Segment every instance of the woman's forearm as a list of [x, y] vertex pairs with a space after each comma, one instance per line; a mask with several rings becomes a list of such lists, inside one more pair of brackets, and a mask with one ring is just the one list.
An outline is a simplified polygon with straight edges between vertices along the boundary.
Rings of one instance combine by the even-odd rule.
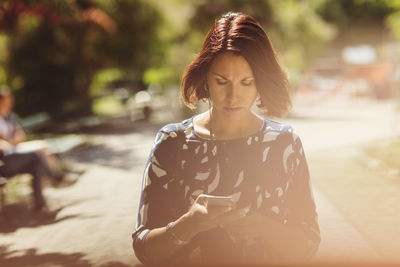
[[145, 258], [152, 262], [158, 262], [168, 258], [179, 249], [179, 246], [175, 244], [175, 243], [171, 236], [166, 233], [166, 227], [160, 227], [162, 228], [157, 228], [150, 231], [146, 237], [144, 244], [144, 250]]
[[22, 142], [26, 141], [26, 136], [24, 132], [21, 128], [17, 128], [14, 135], [13, 141], [15, 145]]
[[209, 230], [229, 222], [237, 221], [245, 215], [244, 209], [237, 209], [232, 211], [233, 202], [224, 199], [223, 205], [215, 206], [207, 201], [211, 196], [202, 194], [197, 197], [197, 198], [187, 213], [186, 213], [170, 225], [168, 232], [166, 227], [157, 228], [149, 232], [146, 237], [144, 243], [144, 256], [151, 262], [158, 262], [167, 259], [180, 249], [182, 241], [189, 241], [196, 235], [201, 232]]
[[147, 236], [144, 243], [144, 251], [147, 259], [151, 262], [156, 263], [167, 259], [181, 249], [183, 245], [177, 244], [181, 241], [189, 241], [195, 234], [187, 219], [187, 215], [184, 215], [174, 222], [170, 230], [172, 233], [167, 232], [166, 227], [157, 228], [150, 231]]

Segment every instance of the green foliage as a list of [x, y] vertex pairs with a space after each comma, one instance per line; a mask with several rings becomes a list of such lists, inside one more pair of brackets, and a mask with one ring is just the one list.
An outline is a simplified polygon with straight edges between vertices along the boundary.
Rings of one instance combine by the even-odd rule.
[[0, 66], [0, 84], [6, 84], [7, 82], [6, 78], [7, 79], [6, 71], [4, 67]]
[[95, 114], [102, 115], [115, 115], [122, 112], [124, 109], [124, 107], [121, 102], [112, 96], [106, 96], [104, 97], [98, 98], [94, 100], [93, 105], [93, 111]]
[[6, 84], [7, 82], [7, 74], [5, 66], [7, 58], [7, 45], [8, 39], [7, 35], [3, 34], [0, 34], [0, 84]]
[[400, 24], [400, 0], [318, 0], [316, 7], [316, 12], [327, 21], [338, 26], [341, 32], [347, 32], [358, 25], [360, 25], [364, 28], [372, 27], [374, 24], [381, 27], [385, 26], [390, 30], [393, 37], [400, 39], [400, 32], [399, 28]]
[[398, 159], [400, 158], [400, 140], [396, 139], [392, 140], [386, 140], [382, 142], [379, 142], [373, 146], [367, 147], [365, 151], [366, 151], [367, 155], [380, 161], [383, 166], [387, 169], [396, 169], [400, 174], [400, 163]]
[[[186, 40], [196, 46], [193, 51], [198, 51], [206, 33], [216, 19], [221, 15], [229, 11], [239, 11], [251, 15], [262, 24], [277, 50], [281, 53], [283, 62], [287, 67], [302, 70], [312, 57], [318, 54], [320, 47], [326, 42], [332, 39], [336, 33], [335, 28], [327, 23], [319, 16], [314, 12], [318, 5], [309, 5], [308, 2], [291, 0], [280, 1], [266, 0], [242, 1], [234, 1], [220, 0], [218, 1], [208, 0], [202, 1], [193, 1], [194, 13], [189, 22], [188, 34]], [[201, 39], [198, 36], [195, 43], [190, 37], [194, 35], [193, 29], [200, 33]]]
[[40, 26], [41, 20], [39, 16], [35, 14], [21, 14], [20, 18], [19, 19], [19, 26], [23, 34], [27, 34], [34, 31], [36, 29]]
[[23, 175], [18, 175], [8, 180], [7, 185], [4, 190], [5, 190], [6, 198], [6, 204], [9, 205], [12, 203], [23, 202], [29, 203], [32, 191], [31, 184], [30, 186], [32, 177], [28, 174], [21, 174]]
[[[99, 94], [106, 80], [121, 79], [123, 75], [141, 82], [143, 74], [149, 67], [159, 63], [162, 57], [164, 45], [158, 37], [159, 26], [162, 22], [162, 17], [160, 12], [145, 0], [84, 1], [80, 0], [14, 1], [7, 0], [3, 4], [4, 8], [0, 17], [0, 30], [7, 34], [8, 42], [8, 52], [6, 65], [7, 75], [6, 81], [16, 90], [16, 111], [22, 116], [42, 111], [47, 111], [54, 117], [61, 117], [65, 115], [77, 115], [91, 113], [92, 95]], [[116, 74], [115, 68], [124, 70]], [[96, 75], [102, 68], [107, 70]], [[0, 80], [2, 73], [0, 67]]]
[[104, 88], [107, 84], [112, 82], [118, 80], [122, 79], [125, 75], [124, 71], [120, 69], [116, 68], [110, 68], [108, 69], [104, 69], [99, 71], [95, 74], [92, 82], [90, 86], [90, 95], [92, 96], [96, 96], [101, 94]]
[[[352, 28], [353, 24], [375, 22], [387, 25], [392, 31], [393, 35], [400, 39], [400, 0], [315, 0], [309, 1], [287, 0], [283, 1], [269, 0], [172, 0], [168, 1], [154, 0], [5, 0], [1, 1], [0, 19], [0, 83], [6, 83], [16, 91], [17, 111], [22, 116], [45, 110], [57, 118], [66, 114], [75, 115], [91, 113], [92, 97], [101, 95], [106, 84], [118, 80], [128, 80], [140, 83], [143, 88], [152, 83], [160, 84], [164, 88], [179, 84], [183, 70], [199, 51], [205, 35], [210, 27], [219, 16], [229, 11], [240, 11], [256, 18], [262, 25], [271, 39], [289, 73], [294, 85], [299, 79], [299, 74], [313, 58], [319, 55], [329, 41]], [[94, 110], [108, 110], [96, 100]], [[114, 100], [103, 100], [110, 103]], [[119, 105], [107, 104], [115, 107]]]
[[286, 1], [270, 1], [273, 8], [273, 24], [265, 25], [278, 51], [281, 51], [283, 60], [287, 67], [298, 71], [303, 70], [314, 57], [319, 55], [320, 50], [326, 42], [331, 40], [335, 37], [336, 33], [335, 27], [327, 23], [315, 13], [314, 7], [303, 1], [288, 0]]
[[400, 9], [399, 7], [399, 11], [393, 13], [386, 17], [385, 21], [386, 25], [390, 28], [392, 33], [395, 38], [400, 39]]
[[160, 68], [151, 68], [147, 69], [145, 73], [144, 72], [143, 81], [147, 84], [151, 84], [155, 83], [158, 84], [174, 84], [176, 80], [176, 73], [175, 69], [167, 67], [162, 67]]
[[194, 13], [189, 22], [189, 30], [195, 29], [205, 34], [213, 24], [215, 20], [219, 18], [221, 15], [230, 11], [241, 12], [248, 14], [252, 16], [264, 25], [271, 23], [273, 9], [271, 5], [271, 1], [259, 0], [248, 1], [234, 0], [233, 1], [227, 0], [215, 0], [217, 1], [210, 0], [198, 1], [192, 0], [191, 2], [193, 6]]
[[116, 0], [114, 1], [101, 1], [108, 9], [110, 15], [114, 20], [117, 26], [116, 31], [109, 36], [103, 36], [99, 39], [96, 47], [99, 49], [99, 55], [110, 61], [111, 64], [119, 66], [123, 68], [129, 69], [136, 73], [139, 79], [141, 74], [145, 71], [147, 67], [151, 66], [158, 63], [162, 54], [163, 44], [159, 37], [159, 26], [163, 23], [163, 19], [161, 13], [151, 5], [146, 3], [146, 1]]
[[383, 21], [385, 17], [395, 10], [398, 5], [398, 1], [386, 0], [323, 0], [317, 9], [317, 13], [327, 20], [340, 26], [341, 27], [345, 27], [349, 25], [349, 23], [368, 23], [372, 21]]

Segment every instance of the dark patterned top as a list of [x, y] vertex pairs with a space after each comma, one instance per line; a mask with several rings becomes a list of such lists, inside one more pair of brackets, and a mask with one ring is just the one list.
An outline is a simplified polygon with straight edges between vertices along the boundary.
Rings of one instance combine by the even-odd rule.
[[[320, 242], [320, 235], [315, 205], [310, 185], [308, 167], [300, 138], [294, 133], [292, 127], [264, 118], [263, 126], [258, 132], [243, 138], [228, 140], [210, 140], [198, 136], [194, 130], [192, 117], [179, 124], [169, 124], [162, 128], [157, 135], [144, 172], [142, 191], [136, 228], [133, 234], [133, 245], [136, 256], [143, 262], [147, 261], [143, 248], [144, 241], [147, 235], [152, 229], [164, 226], [168, 223], [177, 219], [187, 211], [196, 198], [201, 193], [224, 196], [232, 196], [238, 207], [247, 207], [284, 224], [292, 224], [302, 228], [309, 241], [309, 255], [314, 254]], [[237, 248], [233, 239], [228, 238], [221, 228], [204, 235], [209, 240], [218, 235], [216, 242], [226, 242], [219, 247], [232, 248]], [[243, 252], [245, 248], [260, 241], [254, 240], [248, 240], [240, 244], [239, 254]], [[198, 237], [198, 245], [202, 250], [203, 256], [212, 257], [207, 251], [207, 247], [201, 244], [202, 239]], [[264, 255], [274, 256], [274, 251], [263, 251]], [[257, 251], [253, 248], [246, 251]], [[231, 242], [231, 246], [224, 244]]]

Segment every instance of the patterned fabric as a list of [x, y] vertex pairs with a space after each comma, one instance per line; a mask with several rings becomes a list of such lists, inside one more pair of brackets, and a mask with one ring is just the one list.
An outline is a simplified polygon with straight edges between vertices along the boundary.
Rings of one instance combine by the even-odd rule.
[[1, 137], [5, 139], [12, 139], [14, 136], [15, 132], [17, 128], [20, 128], [17, 121], [17, 116], [13, 113], [11, 112], [5, 117], [0, 116], [0, 137]]
[[[300, 138], [295, 134], [290, 126], [278, 123], [269, 119], [265, 119], [262, 127], [258, 132], [243, 138], [228, 140], [208, 140], [197, 135], [194, 130], [193, 123], [193, 118], [182, 121], [181, 125], [169, 124], [162, 128], [158, 133], [144, 172], [142, 192], [136, 229], [132, 236], [135, 254], [141, 261], [146, 262], [146, 257], [143, 250], [143, 242], [150, 230], [159, 227], [163, 227], [169, 222], [177, 219], [187, 211], [198, 195], [202, 193], [214, 195], [232, 196], [238, 207], [247, 207], [284, 224], [291, 224], [301, 227], [309, 240], [309, 255], [314, 254], [320, 242], [320, 236], [315, 205], [309, 181], [309, 171]], [[253, 241], [249, 241], [244, 246], [250, 246]]]

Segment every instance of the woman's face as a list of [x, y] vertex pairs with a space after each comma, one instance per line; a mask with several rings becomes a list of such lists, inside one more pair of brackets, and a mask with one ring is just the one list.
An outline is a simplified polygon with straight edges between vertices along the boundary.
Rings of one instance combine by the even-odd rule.
[[3, 117], [7, 115], [9, 111], [6, 98], [5, 97], [1, 97], [0, 100], [0, 116], [4, 116]]
[[207, 82], [211, 100], [213, 104], [213, 111], [219, 115], [240, 118], [250, 114], [252, 105], [254, 104], [258, 94], [255, 83], [255, 78], [251, 68], [245, 58], [242, 56], [227, 52], [219, 55], [214, 59], [207, 74]]

